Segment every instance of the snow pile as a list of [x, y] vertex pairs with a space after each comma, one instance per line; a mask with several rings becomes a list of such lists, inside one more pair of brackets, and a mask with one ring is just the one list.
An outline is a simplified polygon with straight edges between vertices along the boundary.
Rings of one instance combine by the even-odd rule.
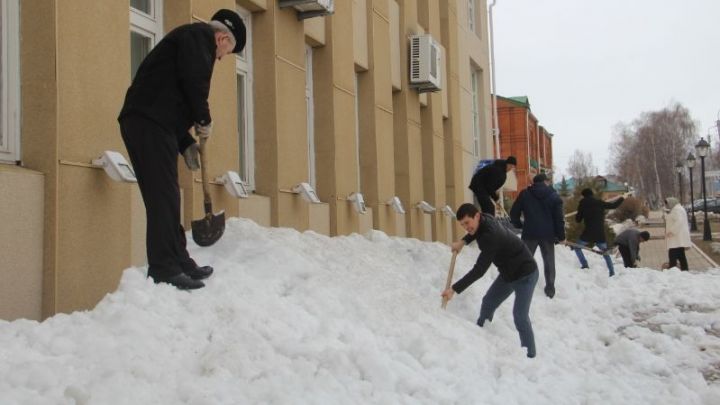
[[[482, 296], [497, 273], [494, 269], [441, 311], [440, 300], [451, 255], [446, 245], [389, 237], [380, 232], [331, 238], [309, 232], [260, 227], [249, 220], [229, 220], [225, 235], [214, 247], [191, 249], [198, 263], [214, 265], [216, 272], [203, 289], [187, 293], [147, 281], [141, 269], [127, 269], [117, 291], [107, 296], [93, 311], [56, 316], [42, 323], [28, 321], [0, 322], [0, 404], [189, 404], [198, 405], [271, 403], [282, 404], [400, 404], [404, 403], [563, 404], [594, 403], [623, 404], [720, 404], [720, 270], [694, 274], [618, 268], [616, 277], [610, 278], [600, 256], [587, 254], [592, 269], [581, 271], [572, 251], [557, 246], [557, 295], [552, 301], [543, 295], [544, 277], [540, 276], [531, 310], [539, 357], [526, 359], [512, 321], [512, 297], [501, 306], [492, 323], [481, 329], [474, 325]], [[458, 256], [455, 280], [472, 267], [479, 250], [472, 244]]]

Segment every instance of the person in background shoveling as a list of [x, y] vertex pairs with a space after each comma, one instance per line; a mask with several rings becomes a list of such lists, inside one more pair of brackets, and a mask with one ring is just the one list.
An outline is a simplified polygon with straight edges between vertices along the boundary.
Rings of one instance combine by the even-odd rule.
[[666, 230], [665, 237], [667, 242], [669, 262], [668, 263], [668, 268], [675, 267], [679, 261], [681, 271], [688, 271], [688, 265], [685, 250], [690, 248], [692, 244], [689, 231], [689, 225], [687, 217], [687, 213], [675, 197], [668, 197], [665, 201], [666, 206], [669, 211], [665, 218], [666, 222]]
[[[606, 202], [593, 197], [593, 191], [586, 187], [581, 193], [583, 197], [579, 203], [575, 219], [579, 223], [584, 221], [585, 227], [576, 244], [584, 246], [593, 243], [599, 248], [605, 252], [608, 248], [604, 231], [605, 209], [614, 209], [620, 206], [624, 200], [624, 197], [620, 197], [613, 202]], [[587, 261], [581, 249], [574, 249], [583, 269], [589, 268]], [[603, 256], [607, 265], [610, 277], [614, 276], [614, 270], [611, 258], [609, 254], [604, 254]]]
[[640, 244], [649, 240], [651, 235], [646, 231], [640, 231], [633, 228], [629, 228], [617, 235], [614, 242], [615, 242], [622, 257], [625, 268], [637, 268], [637, 263], [640, 259], [639, 253], [640, 249]]
[[507, 179], [507, 172], [511, 170], [516, 166], [517, 162], [515, 156], [510, 156], [504, 160], [500, 159], [496, 160], [492, 163], [479, 169], [472, 177], [469, 189], [473, 191], [482, 212], [495, 217], [495, 206], [492, 200], [499, 201], [499, 196], [497, 192], [504, 184]]
[[452, 244], [452, 252], [459, 252], [463, 246], [475, 240], [481, 252], [473, 268], [464, 276], [441, 294], [444, 299], [451, 300], [455, 293], [459, 294], [484, 275], [491, 264], [495, 264], [499, 273], [498, 277], [494, 280], [483, 298], [479, 317], [477, 324], [482, 327], [486, 321], [492, 321], [496, 309], [514, 292], [515, 296], [513, 315], [515, 326], [519, 333], [521, 346], [527, 348], [527, 356], [531, 358], [535, 357], [536, 351], [533, 331], [529, 315], [529, 311], [534, 289], [539, 276], [536, 262], [524, 243], [514, 234], [489, 215], [480, 213], [473, 204], [466, 203], [459, 207], [455, 216], [467, 233], [463, 239]]
[[188, 130], [193, 127], [197, 136], [207, 138], [211, 135], [212, 123], [208, 102], [209, 88], [215, 60], [243, 50], [245, 43], [245, 27], [239, 15], [231, 10], [222, 9], [215, 14], [209, 23], [186, 24], [172, 30], [155, 46], [142, 62], [128, 91], [118, 119], [122, 136], [136, 175], [146, 209], [148, 274], [156, 283], [165, 282], [182, 289], [196, 289], [205, 286], [200, 280], [211, 275], [214, 270], [209, 266], [199, 267], [186, 251], [185, 232], [180, 223], [180, 195], [178, 181], [177, 157], [180, 152], [191, 171], [199, 168], [198, 147]]
[[565, 224], [563, 212], [563, 202], [557, 193], [546, 184], [547, 178], [546, 174], [538, 174], [533, 179], [533, 184], [521, 192], [514, 203], [510, 212], [510, 219], [515, 227], [522, 230], [521, 238], [533, 256], [539, 245], [544, 264], [545, 287], [544, 292], [549, 298], [553, 298], [555, 294], [554, 282], [556, 273], [555, 264], [554, 245], [565, 240]]

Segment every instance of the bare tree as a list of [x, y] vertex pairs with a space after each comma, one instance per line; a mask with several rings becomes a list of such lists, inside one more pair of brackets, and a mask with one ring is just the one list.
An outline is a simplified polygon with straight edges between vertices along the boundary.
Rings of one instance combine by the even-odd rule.
[[569, 159], [567, 172], [570, 176], [578, 181], [592, 176], [597, 170], [593, 163], [592, 156], [590, 153], [586, 153], [576, 149], [573, 154]]
[[655, 208], [665, 197], [677, 194], [678, 184], [674, 166], [679, 161], [683, 161], [697, 138], [694, 134], [696, 127], [687, 109], [680, 104], [676, 103], [659, 111], [647, 112], [643, 113], [630, 124], [619, 123], [614, 130], [614, 142], [610, 149], [612, 163], [617, 169], [619, 175], [629, 181]]

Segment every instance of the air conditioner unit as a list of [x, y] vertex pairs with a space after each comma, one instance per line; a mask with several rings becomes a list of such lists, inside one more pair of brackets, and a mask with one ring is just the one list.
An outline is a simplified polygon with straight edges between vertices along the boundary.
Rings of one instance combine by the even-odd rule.
[[441, 90], [441, 46], [429, 35], [414, 35], [410, 37], [410, 82], [409, 86], [416, 89], [419, 93], [429, 92], [433, 92]]
[[334, 13], [334, 0], [279, 0], [279, 8], [293, 7], [296, 8], [298, 20], [301, 20], [314, 17], [329, 15]]

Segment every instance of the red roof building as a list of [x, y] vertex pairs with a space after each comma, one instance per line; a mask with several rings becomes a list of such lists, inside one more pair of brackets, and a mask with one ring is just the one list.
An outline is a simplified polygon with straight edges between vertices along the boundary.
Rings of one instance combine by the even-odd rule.
[[553, 163], [552, 144], [553, 135], [539, 124], [538, 118], [531, 112], [529, 100], [526, 96], [520, 97], [507, 97], [497, 96], [498, 114], [498, 124], [500, 132], [500, 159], [509, 156], [515, 156], [517, 160], [516, 174], [517, 180], [517, 192], [507, 192], [506, 195], [513, 199], [517, 197], [518, 192], [530, 185], [534, 176], [540, 173], [552, 174]]

